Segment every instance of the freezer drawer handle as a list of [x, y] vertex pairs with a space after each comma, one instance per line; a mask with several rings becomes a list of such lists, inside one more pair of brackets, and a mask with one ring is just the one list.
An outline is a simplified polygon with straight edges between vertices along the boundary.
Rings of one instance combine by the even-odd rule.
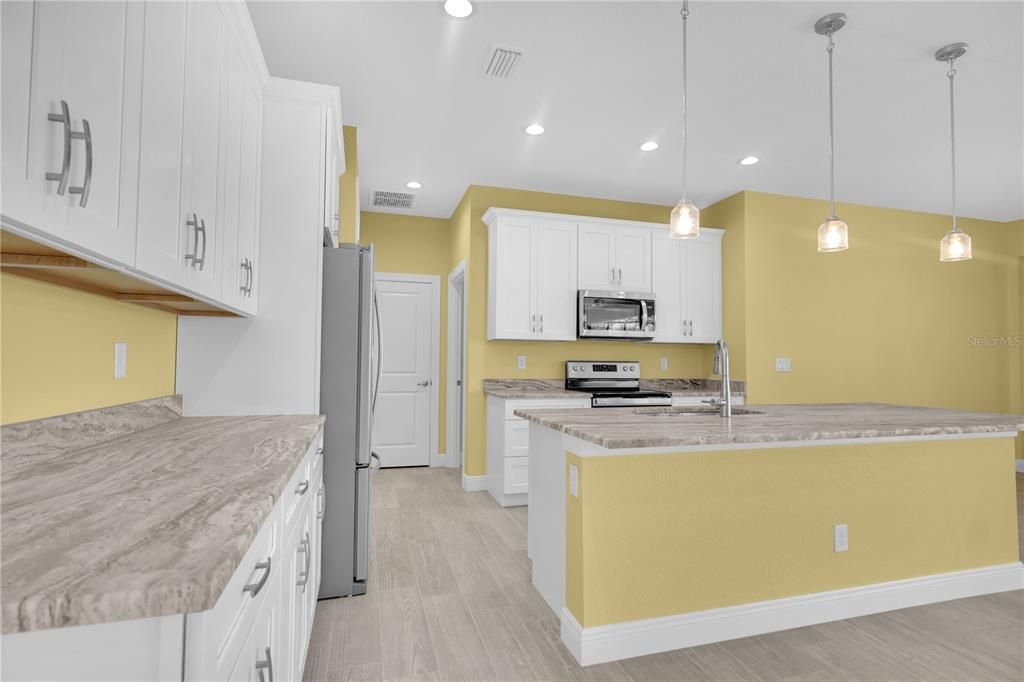
[[[371, 469], [379, 469], [381, 466], [381, 461], [379, 456], [375, 452], [371, 452]], [[372, 466], [372, 461], [376, 461], [377, 465], [376, 467]]]
[[250, 592], [254, 598], [261, 590], [265, 584], [271, 572], [271, 559], [269, 556], [264, 562], [258, 562], [255, 566], [255, 570], [263, 569], [264, 572], [258, 582], [246, 584], [243, 588], [243, 592]]
[[[265, 652], [266, 660], [257, 662], [255, 666], [260, 682], [273, 682], [273, 667], [270, 647], [265, 647]], [[266, 670], [268, 675], [266, 679], [264, 677], [264, 670]]]
[[295, 492], [299, 495], [304, 495], [308, 491], [309, 485], [309, 481], [305, 480], [298, 485]]

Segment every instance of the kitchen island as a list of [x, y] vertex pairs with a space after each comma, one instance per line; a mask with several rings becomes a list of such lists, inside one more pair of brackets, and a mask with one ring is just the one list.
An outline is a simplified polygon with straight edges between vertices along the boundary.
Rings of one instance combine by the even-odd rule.
[[880, 404], [754, 405], [735, 409], [731, 420], [701, 408], [618, 408], [583, 410], [517, 410], [516, 415], [529, 421], [529, 555], [533, 562], [533, 584], [560, 618], [562, 640], [581, 664], [585, 665], [973, 595], [1024, 588], [1024, 568], [1018, 558], [1014, 470], [1014, 438], [1024, 427], [1024, 417]]

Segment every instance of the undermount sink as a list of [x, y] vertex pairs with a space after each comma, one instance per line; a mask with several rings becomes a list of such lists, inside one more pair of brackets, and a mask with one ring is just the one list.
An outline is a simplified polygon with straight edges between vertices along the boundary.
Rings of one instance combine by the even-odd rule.
[[[631, 411], [635, 414], [653, 417], [703, 416], [720, 416], [720, 411], [718, 407], [706, 406], [677, 406], [675, 407], [645, 407], [635, 408]], [[740, 407], [732, 407], [732, 416], [755, 414], [764, 414], [764, 412], [754, 410]]]

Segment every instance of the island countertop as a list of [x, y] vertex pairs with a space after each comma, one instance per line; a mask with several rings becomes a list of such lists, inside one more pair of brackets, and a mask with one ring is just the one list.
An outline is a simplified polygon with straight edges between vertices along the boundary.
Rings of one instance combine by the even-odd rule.
[[[511, 400], [530, 399], [576, 399], [589, 397], [590, 393], [565, 389], [565, 380], [539, 379], [483, 379], [483, 391], [485, 395]], [[662, 391], [670, 393], [675, 397], [718, 397], [721, 391], [721, 384], [720, 380], [675, 378], [663, 379], [640, 379], [641, 390]], [[733, 395], [740, 396], [745, 394], [745, 382], [741, 381], [730, 381]]]
[[178, 418], [82, 448], [3, 454], [0, 486], [2, 522], [2, 632], [8, 633], [201, 611], [213, 607], [323, 423], [322, 415]]
[[1024, 416], [986, 413], [874, 403], [836, 403], [830, 404], [755, 405], [734, 408], [734, 416], [725, 420], [716, 413], [694, 413], [694, 408], [605, 408], [586, 410], [554, 410], [534, 409], [516, 410], [515, 415], [544, 426], [611, 450], [668, 447], [720, 446], [725, 445], [811, 441], [1004, 433], [1024, 431]]

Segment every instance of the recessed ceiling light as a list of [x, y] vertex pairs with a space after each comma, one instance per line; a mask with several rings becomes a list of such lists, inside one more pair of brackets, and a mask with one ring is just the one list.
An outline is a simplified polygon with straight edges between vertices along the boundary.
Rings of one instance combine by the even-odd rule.
[[406, 188], [413, 189], [417, 190], [422, 188], [424, 186], [420, 182], [416, 181], [411, 181], [406, 183]]
[[529, 135], [535, 136], [543, 134], [545, 130], [543, 126], [537, 123], [533, 123], [525, 128], [525, 132]]
[[749, 166], [757, 164], [759, 162], [759, 158], [755, 156], [745, 156], [738, 161], [739, 164], [745, 166]]
[[457, 18], [464, 18], [469, 16], [473, 10], [473, 6], [469, 0], [446, 0], [444, 4], [445, 11], [451, 16]]
[[646, 152], [657, 150], [659, 147], [658, 143], [651, 141], [647, 141], [640, 145], [640, 150]]

